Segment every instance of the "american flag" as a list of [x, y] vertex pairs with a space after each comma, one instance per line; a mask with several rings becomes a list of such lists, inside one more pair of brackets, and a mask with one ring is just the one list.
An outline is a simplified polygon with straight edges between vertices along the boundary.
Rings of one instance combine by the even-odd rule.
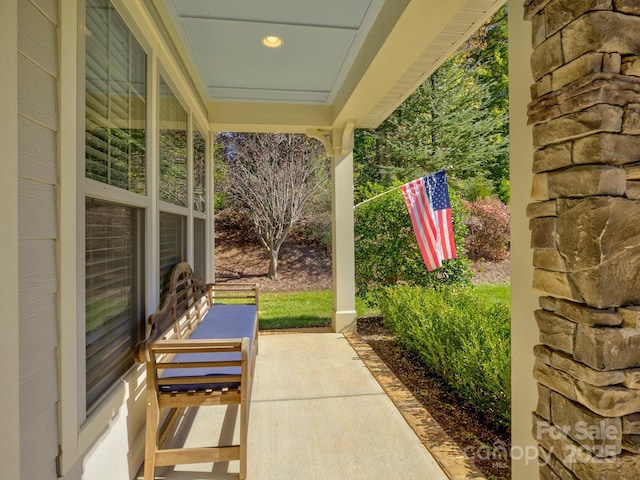
[[450, 202], [446, 177], [446, 172], [443, 170], [414, 180], [401, 187], [421, 253], [426, 266], [429, 272], [442, 266], [442, 260], [456, 258], [456, 250], [452, 224]]

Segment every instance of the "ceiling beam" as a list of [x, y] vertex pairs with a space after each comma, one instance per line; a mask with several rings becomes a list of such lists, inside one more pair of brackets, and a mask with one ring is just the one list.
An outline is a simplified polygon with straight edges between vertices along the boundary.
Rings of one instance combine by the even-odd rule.
[[208, 101], [209, 120], [212, 130], [220, 131], [254, 132], [277, 133], [305, 133], [310, 129], [326, 130], [331, 128], [333, 115], [331, 106], [323, 105], [290, 104], [248, 102]]

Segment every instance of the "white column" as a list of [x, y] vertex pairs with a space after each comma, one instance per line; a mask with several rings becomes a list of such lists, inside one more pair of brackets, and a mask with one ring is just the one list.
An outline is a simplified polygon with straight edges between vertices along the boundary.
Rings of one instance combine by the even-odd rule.
[[353, 196], [353, 128], [333, 130], [332, 135], [333, 150], [332, 169], [332, 246], [333, 278], [333, 298], [332, 329], [337, 332], [347, 332], [356, 331], [355, 289], [354, 229]]
[[533, 368], [533, 347], [538, 341], [538, 332], [533, 312], [537, 307], [537, 295], [532, 288], [533, 266], [528, 220], [525, 213], [527, 204], [531, 202], [530, 196], [532, 176], [531, 167], [533, 153], [531, 128], [527, 126], [527, 104], [530, 100], [529, 87], [533, 81], [530, 68], [531, 46], [531, 24], [523, 20], [523, 5], [521, 0], [509, 0], [509, 61], [510, 101], [511, 241], [512, 337], [512, 444], [513, 448], [512, 465], [512, 478], [516, 480], [538, 478], [537, 445], [531, 433], [532, 413], [536, 408], [537, 390], [532, 374]]
[[2, 146], [2, 158], [0, 180], [0, 245], [2, 245], [2, 262], [3, 274], [0, 280], [0, 301], [2, 305], [2, 333], [0, 337], [0, 383], [3, 389], [2, 407], [0, 411], [0, 462], [3, 478], [20, 478], [19, 339], [18, 260], [18, 143], [17, 114], [18, 108], [17, 29], [18, 21], [17, 6], [18, 2], [12, 0], [3, 3], [2, 14], [0, 18], [0, 67], [2, 71], [0, 78], [0, 142]]

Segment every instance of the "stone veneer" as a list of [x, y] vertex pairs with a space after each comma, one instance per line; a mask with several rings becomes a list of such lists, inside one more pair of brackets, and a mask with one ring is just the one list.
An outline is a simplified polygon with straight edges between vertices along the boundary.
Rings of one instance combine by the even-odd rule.
[[542, 479], [625, 479], [640, 476], [640, 0], [530, 0], [525, 2], [525, 18], [532, 21], [532, 99], [528, 112], [534, 143], [532, 202], [527, 209], [532, 234], [531, 245], [534, 250], [534, 288], [545, 292], [534, 315], [540, 330], [540, 344], [535, 349], [534, 377], [538, 383], [539, 401], [533, 416], [533, 433], [540, 446]]

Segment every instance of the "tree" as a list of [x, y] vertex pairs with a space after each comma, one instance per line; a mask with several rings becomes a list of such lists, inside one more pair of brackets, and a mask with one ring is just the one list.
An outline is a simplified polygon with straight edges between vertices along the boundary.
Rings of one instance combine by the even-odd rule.
[[[508, 112], [509, 108], [508, 89], [508, 21], [507, 6], [503, 5], [467, 42], [461, 52], [467, 70], [476, 80], [480, 84], [485, 86], [489, 91], [488, 101], [485, 105], [486, 108], [495, 113], [497, 117], [503, 119], [498, 127], [499, 132], [504, 138], [508, 138], [509, 132]], [[501, 199], [507, 203], [509, 198], [508, 187], [509, 165], [508, 149], [506, 149], [488, 166], [490, 179], [498, 186], [498, 193]], [[501, 192], [501, 190], [506, 182], [507, 192]]]
[[435, 72], [376, 129], [357, 131], [354, 152], [356, 186], [374, 183], [389, 186], [396, 181], [403, 182], [450, 165], [454, 168], [449, 173], [450, 186], [472, 201], [477, 196], [498, 193], [508, 179], [508, 83], [506, 57], [506, 10], [502, 9]]
[[328, 176], [327, 161], [323, 146], [318, 141], [310, 139], [303, 135], [286, 134], [227, 133], [219, 135], [219, 141], [225, 146], [223, 155], [227, 168], [227, 193], [229, 202], [243, 213], [254, 225], [259, 240], [270, 254], [269, 271], [268, 275], [272, 279], [277, 279], [278, 257], [281, 246], [294, 225], [311, 210], [314, 205], [328, 190]]

